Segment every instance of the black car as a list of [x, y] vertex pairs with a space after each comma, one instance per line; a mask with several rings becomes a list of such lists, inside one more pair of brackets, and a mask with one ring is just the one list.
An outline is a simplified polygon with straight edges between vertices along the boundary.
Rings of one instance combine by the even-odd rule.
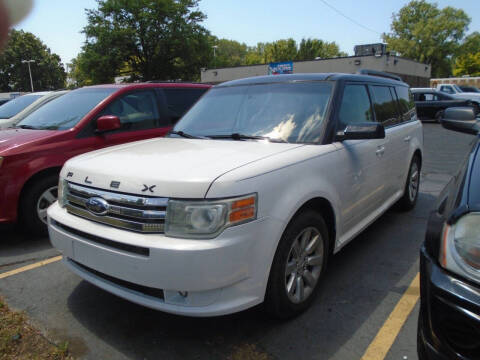
[[460, 89], [464, 92], [471, 92], [480, 93], [480, 91], [477, 87], [471, 86], [459, 86]]
[[[455, 98], [448, 94], [431, 89], [411, 89], [414, 99], [417, 111], [417, 116], [422, 120], [429, 120], [433, 119], [437, 121], [441, 119], [443, 113], [446, 108], [455, 107], [461, 107], [470, 106], [475, 107], [470, 100]], [[480, 109], [475, 108], [475, 112], [478, 112]]]
[[438, 206], [430, 215], [427, 227], [426, 238], [421, 250], [420, 267], [420, 286], [421, 300], [418, 327], [418, 354], [420, 360], [453, 359], [471, 360], [480, 358], [480, 138], [479, 134], [480, 124], [471, 108], [451, 108], [446, 110], [441, 123], [446, 129], [478, 135], [469, 155], [462, 164], [459, 172], [444, 189], [438, 199]]

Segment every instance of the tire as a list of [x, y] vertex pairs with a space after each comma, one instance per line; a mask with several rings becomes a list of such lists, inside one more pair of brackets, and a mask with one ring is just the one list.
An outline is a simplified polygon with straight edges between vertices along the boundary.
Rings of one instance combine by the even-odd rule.
[[439, 110], [435, 115], [435, 121], [436, 123], [440, 123], [441, 122], [441, 118], [443, 117], [444, 112], [443, 110]]
[[405, 187], [403, 196], [398, 202], [398, 206], [400, 210], [407, 211], [413, 209], [415, 206], [418, 196], [420, 181], [420, 171], [421, 169], [419, 156], [415, 155], [412, 159], [410, 165], [407, 179]]
[[24, 231], [30, 234], [37, 235], [47, 235], [46, 210], [57, 199], [58, 181], [58, 175], [50, 175], [36, 180], [25, 189], [20, 201], [20, 223]]
[[[326, 268], [329, 255], [329, 240], [327, 227], [322, 215], [312, 210], [305, 210], [296, 216], [287, 227], [278, 245], [272, 265], [270, 273], [264, 305], [267, 313], [276, 318], [285, 319], [296, 315], [307, 309], [314, 299]], [[314, 244], [315, 236], [319, 236]], [[290, 294], [287, 289], [291, 290]]]

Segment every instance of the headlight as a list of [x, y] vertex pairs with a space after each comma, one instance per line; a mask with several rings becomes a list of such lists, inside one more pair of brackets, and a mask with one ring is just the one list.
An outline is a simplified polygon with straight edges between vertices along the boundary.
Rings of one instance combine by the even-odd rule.
[[58, 203], [62, 208], [65, 207], [67, 201], [66, 199], [67, 181], [64, 179], [60, 178], [59, 180], [58, 189], [58, 195], [57, 199]]
[[452, 226], [445, 226], [442, 239], [442, 245], [440, 253], [440, 262], [444, 268], [475, 281], [480, 283], [480, 213], [470, 213], [463, 216]]
[[257, 197], [255, 193], [249, 195], [235, 198], [203, 201], [169, 200], [167, 210], [167, 216], [165, 222], [165, 235], [173, 237], [206, 239], [213, 238], [226, 228], [230, 226], [241, 224], [256, 219], [257, 209]]

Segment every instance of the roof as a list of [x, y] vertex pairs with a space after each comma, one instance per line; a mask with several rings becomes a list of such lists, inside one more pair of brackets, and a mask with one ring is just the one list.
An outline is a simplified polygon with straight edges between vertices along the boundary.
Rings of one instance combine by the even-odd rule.
[[87, 88], [116, 88], [120, 89], [129, 88], [133, 89], [140, 88], [166, 88], [170, 87], [175, 88], [208, 88], [212, 86], [207, 84], [191, 83], [184, 83], [166, 82], [164, 83], [134, 83], [112, 84], [103, 84], [99, 85], [87, 86]]
[[51, 93], [53, 91], [42, 91], [40, 92], [27, 93], [22, 96], [36, 95], [34, 96], [43, 96]]
[[408, 86], [406, 83], [391, 79], [378, 76], [338, 73], [301, 73], [299, 74], [285, 74], [272, 76], [272, 75], [252, 77], [229, 81], [228, 81], [215, 86], [218, 87], [232, 86], [253, 84], [276, 83], [285, 82], [308, 81], [323, 81], [327, 80], [336, 81], [340, 80], [349, 81], [360, 81], [402, 85]]

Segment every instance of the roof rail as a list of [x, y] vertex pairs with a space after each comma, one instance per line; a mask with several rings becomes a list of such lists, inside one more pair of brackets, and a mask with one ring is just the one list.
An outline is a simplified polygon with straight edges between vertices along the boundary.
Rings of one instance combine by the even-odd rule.
[[358, 74], [374, 76], [387, 78], [399, 81], [403, 81], [401, 77], [385, 72], [375, 70], [367, 69], [361, 69], [356, 72]]

